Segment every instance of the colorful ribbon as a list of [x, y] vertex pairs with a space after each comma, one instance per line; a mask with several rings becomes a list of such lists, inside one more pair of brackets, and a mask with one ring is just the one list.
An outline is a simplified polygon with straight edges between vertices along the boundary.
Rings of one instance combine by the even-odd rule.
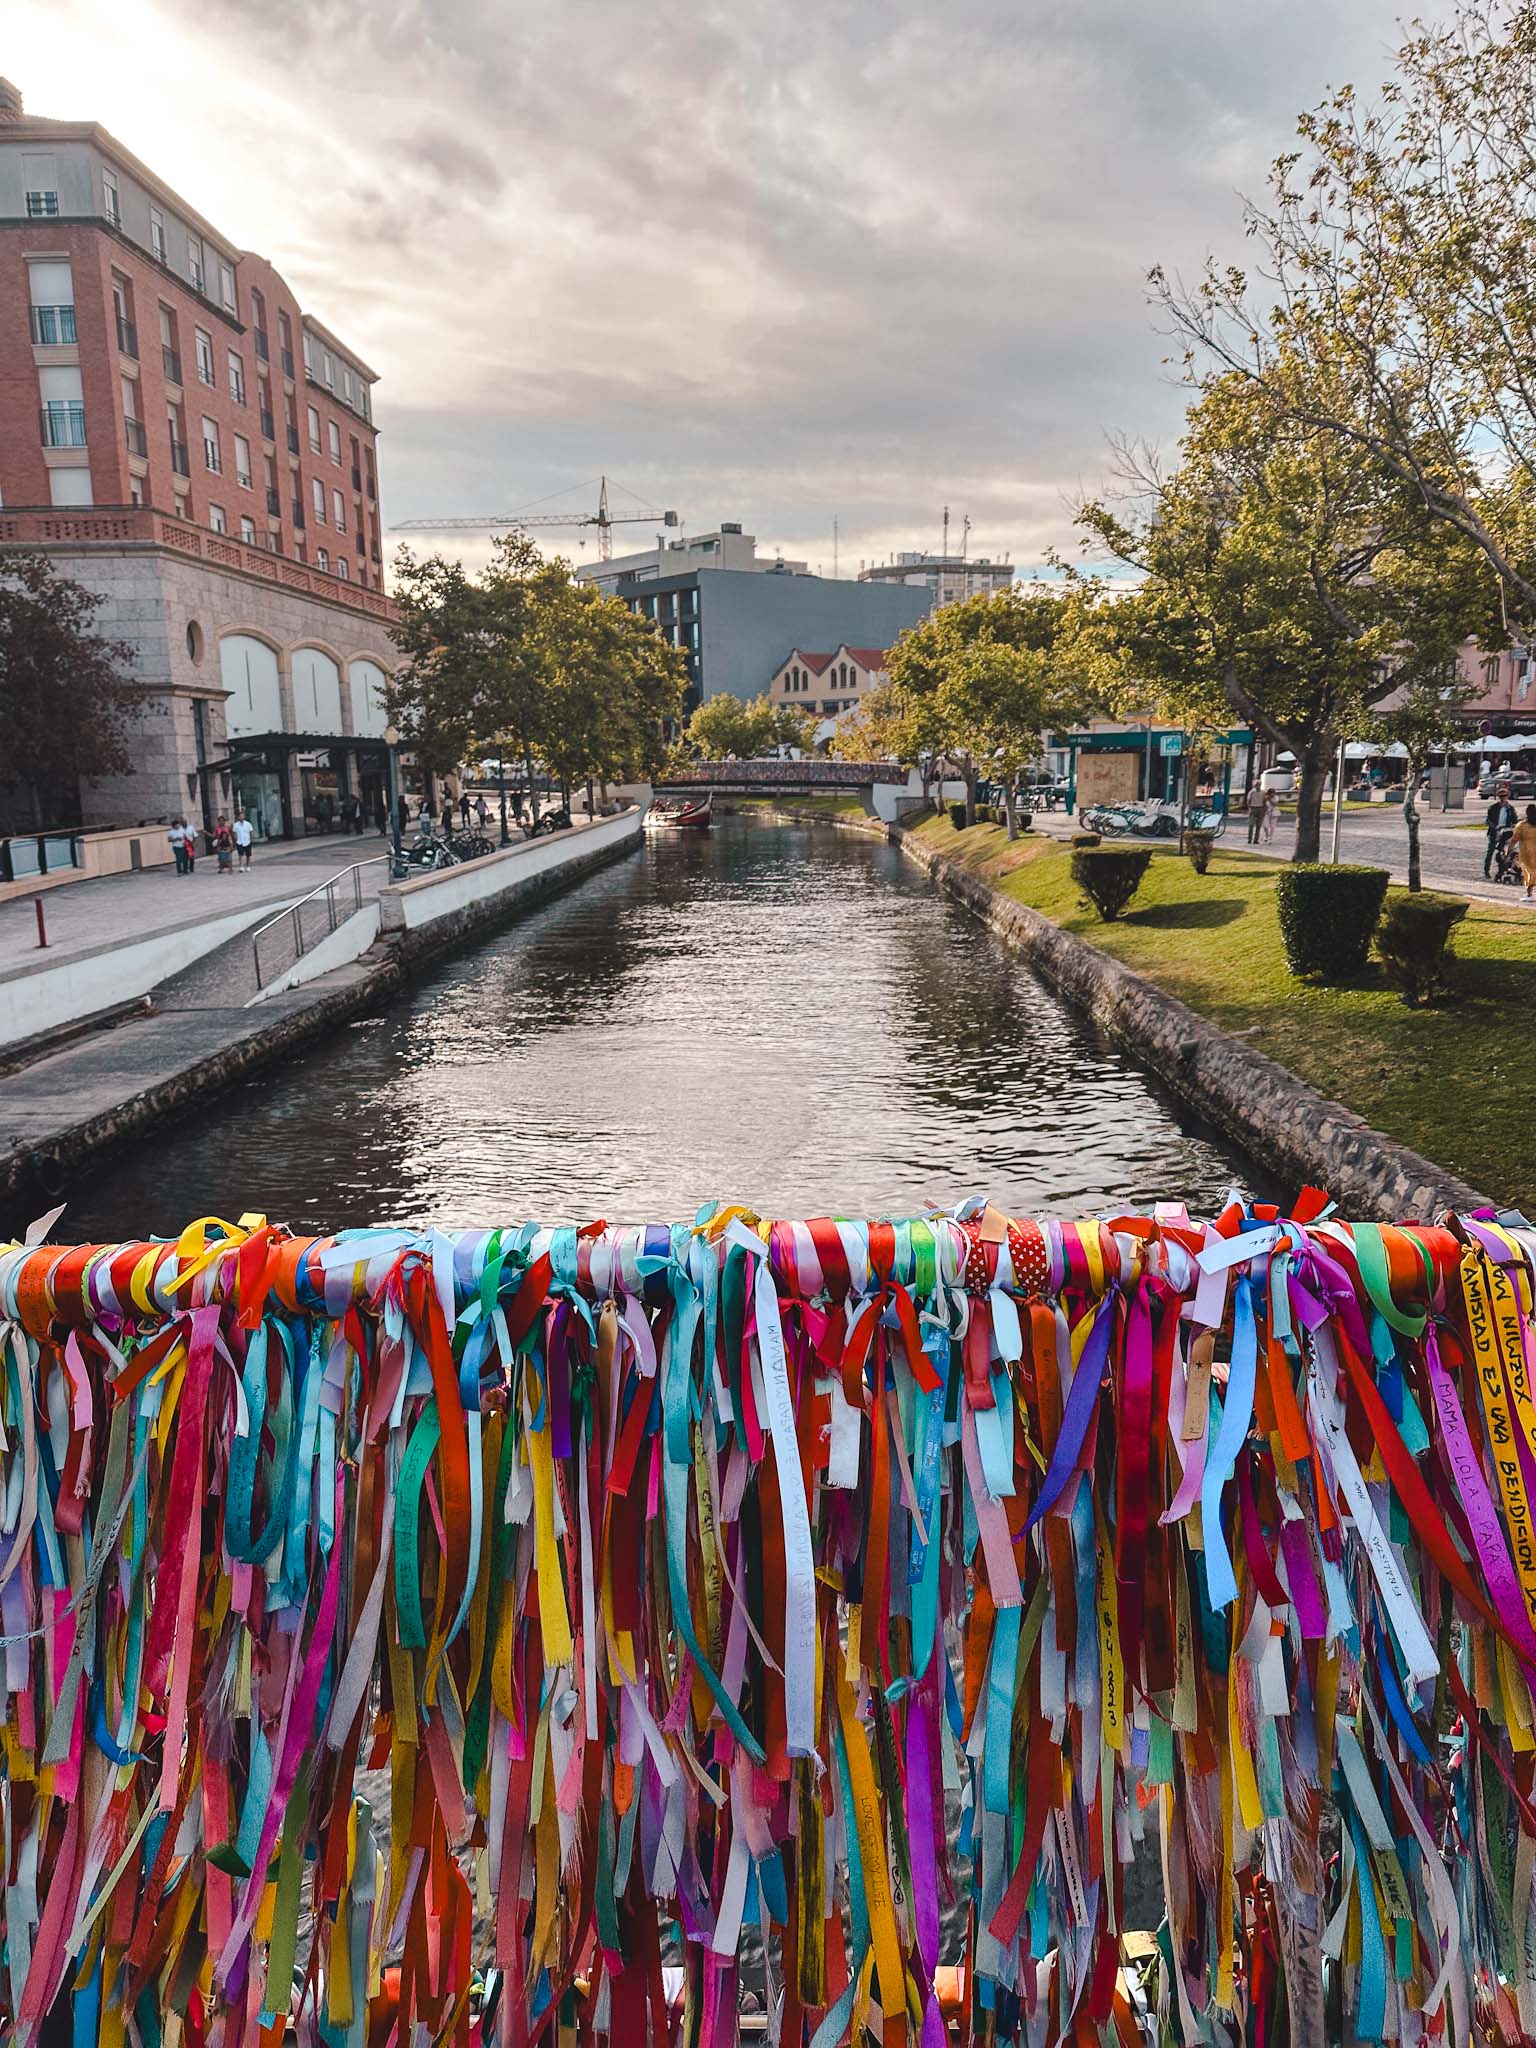
[[[939, 2048], [951, 2023], [1000, 2042], [1320, 2042], [1347, 2016], [1358, 2040], [1514, 2042], [1536, 2036], [1536, 1236], [1518, 1215], [1351, 1229], [1310, 1189], [1293, 1208], [1033, 1222], [973, 1202], [952, 1217], [791, 1223], [710, 1207], [691, 1225], [293, 1236], [252, 1215], [138, 1245], [0, 1247], [0, 2026], [6, 2039], [263, 2048], [285, 2037], [347, 2048], [431, 2042], [731, 2045], [749, 1991], [781, 2048], [864, 2039]], [[1127, 1872], [1160, 1866], [1167, 1913], [1148, 1962], [1129, 1968]]]

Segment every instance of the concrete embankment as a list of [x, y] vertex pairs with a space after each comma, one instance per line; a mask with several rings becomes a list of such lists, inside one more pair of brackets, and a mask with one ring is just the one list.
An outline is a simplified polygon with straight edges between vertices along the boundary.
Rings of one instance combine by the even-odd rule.
[[775, 822], [830, 824], [835, 829], [885, 836], [950, 896], [966, 906], [1202, 1116], [1223, 1131], [1279, 1181], [1325, 1186], [1346, 1214], [1363, 1220], [1431, 1217], [1447, 1208], [1462, 1210], [1491, 1206], [1491, 1198], [1363, 1121], [1248, 1044], [1235, 1038], [1096, 947], [1064, 931], [1050, 919], [999, 891], [959, 862], [897, 825], [754, 807], [746, 814]]
[[289, 1056], [395, 993], [423, 965], [639, 846], [643, 812], [636, 808], [433, 875], [391, 886], [333, 934], [329, 952], [298, 963], [320, 969], [301, 985], [266, 992], [253, 1004], [242, 985], [190, 1008], [165, 1009], [77, 1040], [0, 1080], [0, 1200], [8, 1204], [53, 1198], [85, 1160], [149, 1131], [161, 1119]]

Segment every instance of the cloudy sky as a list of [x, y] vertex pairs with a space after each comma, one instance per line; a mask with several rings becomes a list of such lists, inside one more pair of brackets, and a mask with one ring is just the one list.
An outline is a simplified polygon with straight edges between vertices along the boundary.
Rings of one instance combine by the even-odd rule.
[[[273, 258], [309, 309], [356, 346], [379, 373], [382, 484], [390, 518], [517, 509], [606, 471], [651, 506], [676, 506], [695, 530], [729, 517], [830, 574], [835, 516], [843, 574], [899, 548], [937, 546], [943, 504], [972, 519], [971, 549], [1028, 563], [1071, 542], [1070, 500], [1101, 475], [1109, 430], [1167, 438], [1182, 409], [1144, 295], [1148, 266], [1196, 269], [1208, 252], [1241, 257], [1235, 192], [1256, 189], [1302, 107], [1345, 78], [1372, 84], [1384, 74], [1398, 7], [1369, 0], [796, 0], [242, 0], [9, 0], [0, 63], [37, 114], [100, 120], [234, 239]], [[574, 533], [557, 544], [579, 560], [592, 545]]]

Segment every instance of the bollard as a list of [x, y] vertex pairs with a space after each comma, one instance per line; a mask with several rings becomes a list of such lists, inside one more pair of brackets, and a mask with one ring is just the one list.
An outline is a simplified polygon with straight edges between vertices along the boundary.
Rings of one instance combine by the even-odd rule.
[[38, 933], [38, 948], [46, 948], [49, 943], [47, 939], [43, 899], [39, 895], [34, 901], [35, 910]]

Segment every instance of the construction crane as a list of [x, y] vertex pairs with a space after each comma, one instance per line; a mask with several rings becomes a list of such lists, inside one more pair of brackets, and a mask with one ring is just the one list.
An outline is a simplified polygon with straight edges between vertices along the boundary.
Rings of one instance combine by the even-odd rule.
[[[396, 534], [447, 531], [485, 531], [497, 528], [527, 530], [596, 527], [600, 560], [613, 559], [612, 528], [617, 525], [644, 524], [674, 528], [681, 522], [675, 510], [659, 511], [649, 506], [633, 512], [610, 513], [607, 477], [597, 478], [598, 496], [595, 514], [527, 512], [483, 517], [455, 517], [412, 521], [394, 525], [390, 530]], [[590, 484], [575, 488], [590, 489]]]

